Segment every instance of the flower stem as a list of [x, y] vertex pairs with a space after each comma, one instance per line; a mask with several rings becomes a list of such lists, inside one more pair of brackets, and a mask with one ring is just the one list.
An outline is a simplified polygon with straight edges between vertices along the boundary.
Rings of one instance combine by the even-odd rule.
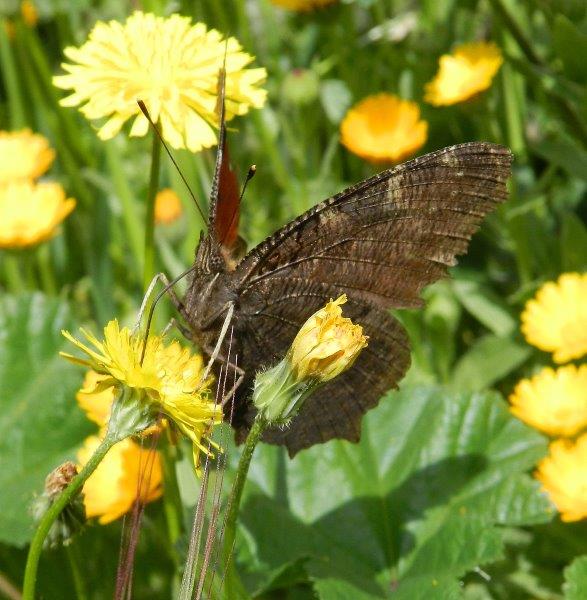
[[37, 577], [38, 565], [44, 541], [52, 526], [63, 510], [67, 506], [99, 464], [110, 449], [119, 440], [115, 436], [107, 435], [98, 447], [90, 459], [79, 473], [45, 513], [39, 524], [32, 540], [27, 559], [23, 585], [23, 600], [34, 600]]
[[153, 138], [151, 158], [151, 165], [149, 186], [148, 191], [145, 230], [144, 263], [143, 278], [143, 290], [146, 291], [150, 282], [155, 274], [155, 251], [154, 228], [155, 199], [158, 190], [159, 182], [160, 162], [161, 144], [157, 134], [153, 131]]
[[250, 465], [253, 453], [260, 438], [267, 425], [267, 421], [258, 414], [245, 441], [244, 447], [239, 462], [234, 482], [231, 491], [225, 526], [224, 545], [224, 557], [226, 572], [226, 591], [227, 597], [232, 597], [230, 588], [234, 582], [235, 576], [232, 558], [233, 550], [235, 542], [237, 520], [243, 491]]

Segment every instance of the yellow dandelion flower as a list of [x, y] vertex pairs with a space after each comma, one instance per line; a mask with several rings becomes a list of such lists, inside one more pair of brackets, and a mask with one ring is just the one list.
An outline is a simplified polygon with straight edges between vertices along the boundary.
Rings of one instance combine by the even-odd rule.
[[428, 123], [420, 118], [420, 110], [417, 104], [386, 93], [381, 93], [364, 99], [348, 111], [340, 125], [341, 143], [348, 149], [362, 158], [376, 163], [383, 162], [396, 163], [413, 154], [424, 145], [427, 139]]
[[425, 100], [434, 106], [449, 105], [465, 101], [489, 88], [503, 61], [502, 55], [498, 46], [491, 42], [476, 42], [461, 45], [455, 48], [452, 54], [442, 55], [439, 61], [439, 69], [434, 79], [425, 86]]
[[557, 440], [550, 445], [549, 455], [539, 463], [535, 476], [542, 484], [545, 490], [561, 514], [561, 519], [566, 522], [582, 520], [587, 516], [587, 433], [574, 442], [566, 439]]
[[52, 163], [55, 156], [54, 151], [50, 148], [48, 140], [42, 135], [34, 134], [28, 129], [10, 132], [0, 130], [0, 184], [3, 185], [16, 180], [37, 178], [44, 174]]
[[36, 7], [34, 3], [30, 0], [23, 0], [20, 7], [23, 20], [27, 26], [31, 27], [35, 27], [38, 21], [38, 12]]
[[341, 305], [347, 301], [346, 295], [342, 294], [337, 300], [328, 302], [325, 307], [313, 314], [303, 325], [293, 341], [289, 354], [289, 358], [295, 374], [298, 379], [316, 379], [322, 382], [329, 381], [352, 366], [361, 350], [367, 346], [367, 337], [363, 335], [362, 326], [353, 323], [349, 318], [342, 317]]
[[274, 5], [290, 10], [301, 12], [307, 12], [325, 7], [337, 1], [335, 0], [271, 0]]
[[[147, 503], [158, 499], [162, 493], [162, 471], [159, 453], [142, 447], [127, 437], [112, 447], [85, 483], [83, 489], [86, 517], [91, 518], [98, 517], [101, 524], [106, 524], [118, 518], [131, 510], [137, 498], [137, 493], [140, 489], [140, 501]], [[87, 463], [101, 442], [99, 436], [89, 436], [77, 456], [81, 468]]]
[[165, 188], [157, 193], [155, 200], [155, 222], [161, 224], [168, 224], [178, 219], [182, 214], [182, 203], [175, 191], [169, 188]]
[[189, 350], [182, 347], [175, 341], [166, 346], [161, 337], [152, 335], [148, 339], [142, 361], [143, 347], [142, 337], [133, 335], [128, 328], [120, 328], [116, 319], [108, 323], [104, 330], [104, 342], [100, 341], [88, 331], [81, 330], [90, 345], [86, 345], [73, 337], [66, 331], [62, 332], [64, 336], [87, 355], [88, 359], [75, 357], [66, 353], [60, 353], [67, 359], [90, 368], [104, 376], [92, 390], [98, 392], [110, 386], [130, 388], [135, 391], [143, 408], [168, 416], [193, 443], [195, 465], [198, 470], [201, 451], [207, 454], [209, 445], [217, 446], [210, 438], [212, 427], [222, 421], [222, 409], [211, 397], [209, 388], [211, 381], [203, 381], [203, 361], [200, 355], [192, 356]]
[[56, 228], [71, 212], [75, 206], [75, 200], [66, 198], [63, 188], [58, 183], [40, 183], [36, 185], [29, 181], [23, 181], [0, 186], [0, 248], [21, 248], [37, 244], [50, 238], [56, 233]]
[[553, 360], [560, 364], [572, 359], [581, 358], [587, 351], [587, 274], [569, 273], [560, 276], [557, 282], [548, 282], [540, 288], [533, 299], [528, 301], [521, 316], [522, 326], [522, 331], [529, 343], [544, 351], [553, 352]]
[[217, 86], [219, 70], [225, 63], [226, 73], [226, 119], [247, 113], [250, 107], [262, 107], [267, 93], [258, 86], [267, 78], [264, 68], [245, 68], [254, 58], [245, 52], [235, 38], [224, 40], [218, 30], [208, 30], [203, 23], [192, 24], [190, 18], [175, 14], [167, 18], [135, 11], [124, 24], [114, 21], [97, 23], [82, 46], [65, 48], [64, 54], [72, 62], [61, 65], [68, 74], [54, 77], [54, 86], [74, 92], [60, 102], [64, 106], [81, 106], [80, 110], [90, 120], [108, 118], [97, 133], [102, 140], [113, 138], [129, 118], [135, 118], [130, 131], [130, 136], [144, 136], [148, 130], [148, 122], [137, 105], [137, 100], [144, 101], [153, 119], [160, 122], [163, 137], [175, 148], [187, 148], [194, 152], [215, 144]]
[[108, 378], [108, 375], [100, 374], [93, 370], [88, 370], [85, 375], [82, 389], [76, 395], [76, 399], [79, 405], [84, 411], [89, 419], [101, 427], [107, 425], [110, 416], [112, 404], [115, 398], [115, 388], [111, 386], [104, 389], [100, 389], [100, 385], [104, 380]]
[[573, 436], [579, 432], [587, 426], [587, 364], [578, 368], [573, 365], [568, 365], [555, 371], [550, 368], [545, 368], [531, 379], [524, 379], [519, 382], [510, 397], [512, 413], [528, 424], [550, 435], [563, 436]]

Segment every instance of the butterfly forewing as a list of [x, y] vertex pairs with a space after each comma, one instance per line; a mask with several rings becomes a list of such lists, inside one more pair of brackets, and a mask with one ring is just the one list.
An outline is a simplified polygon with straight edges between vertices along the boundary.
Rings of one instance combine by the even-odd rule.
[[[409, 343], [403, 329], [386, 309], [421, 306], [420, 290], [425, 286], [446, 275], [447, 267], [454, 264], [456, 256], [465, 252], [469, 241], [486, 214], [507, 198], [506, 183], [511, 167], [511, 152], [501, 146], [479, 142], [450, 147], [403, 164], [348, 189], [318, 205], [284, 227], [251, 251], [237, 266], [232, 274], [232, 285], [238, 300], [235, 316], [241, 341], [242, 363], [250, 383], [255, 371], [283, 355], [303, 322], [326, 302], [344, 292], [350, 297], [344, 313], [363, 325], [370, 338], [369, 346], [350, 371], [312, 396], [287, 431], [270, 431], [267, 440], [287, 445], [291, 455], [301, 449], [333, 438], [358, 439], [362, 414], [375, 405], [386, 390], [396, 386], [409, 365]], [[234, 424], [244, 434], [250, 425], [254, 410], [242, 401]]]

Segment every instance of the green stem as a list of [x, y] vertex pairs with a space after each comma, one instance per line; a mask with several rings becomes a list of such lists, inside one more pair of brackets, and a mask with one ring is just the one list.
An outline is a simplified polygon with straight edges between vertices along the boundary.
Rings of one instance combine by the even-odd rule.
[[8, 288], [11, 292], [16, 293], [23, 291], [26, 287], [20, 267], [19, 261], [15, 255], [11, 253], [5, 252], [3, 258], [5, 275]]
[[72, 544], [69, 544], [64, 548], [70, 565], [77, 600], [88, 600], [88, 595], [84, 580], [78, 559], [77, 553]]
[[50, 249], [47, 244], [41, 244], [37, 249], [37, 263], [43, 288], [45, 292], [51, 295], [57, 294], [58, 290], [53, 270], [53, 266], [51, 260]]
[[224, 543], [223, 543], [226, 574], [225, 584], [227, 597], [235, 597], [231, 588], [236, 582], [236, 573], [234, 569], [232, 558], [233, 550], [235, 542], [237, 520], [243, 491], [254, 450], [263, 432], [267, 425], [267, 421], [258, 415], [251, 428], [245, 442], [238, 466], [234, 482], [232, 487], [225, 525]]
[[157, 134], [153, 131], [153, 140], [151, 158], [151, 168], [148, 192], [145, 231], [144, 259], [143, 282], [143, 290], [146, 291], [155, 273], [155, 247], [154, 232], [155, 200], [159, 184], [161, 144]]
[[50, 507], [42, 518], [33, 537], [26, 562], [23, 586], [23, 600], [34, 600], [37, 577], [38, 565], [44, 542], [53, 524], [63, 510], [71, 501], [111, 448], [119, 440], [113, 435], [106, 435], [90, 459], [79, 473]]
[[17, 75], [17, 70], [10, 42], [7, 33], [7, 19], [0, 19], [0, 62], [2, 66], [3, 77], [7, 92], [9, 104], [10, 124], [13, 129], [18, 129], [26, 126], [26, 118], [23, 106], [22, 96]]

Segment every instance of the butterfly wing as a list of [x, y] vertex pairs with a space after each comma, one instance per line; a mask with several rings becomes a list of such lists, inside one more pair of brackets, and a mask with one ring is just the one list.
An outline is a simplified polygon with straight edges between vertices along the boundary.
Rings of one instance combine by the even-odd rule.
[[[332, 438], [358, 439], [361, 416], [375, 405], [384, 391], [397, 385], [410, 363], [407, 337], [400, 324], [385, 311], [390, 308], [416, 307], [422, 304], [420, 293], [423, 287], [446, 275], [448, 266], [456, 264], [455, 257], [465, 252], [471, 237], [485, 216], [507, 197], [506, 182], [510, 174], [512, 155], [506, 148], [489, 143], [475, 142], [446, 148], [400, 165], [348, 189], [318, 205], [284, 227], [251, 251], [237, 266], [234, 276], [239, 298], [239, 316], [244, 356], [255, 357], [257, 369], [283, 355], [304, 320], [327, 301], [345, 292], [350, 300], [343, 311], [363, 325], [370, 338], [369, 346], [350, 371], [311, 397], [287, 430], [270, 432], [268, 440], [286, 445], [292, 454], [301, 449]], [[254, 413], [250, 408], [235, 425], [246, 431]]]

